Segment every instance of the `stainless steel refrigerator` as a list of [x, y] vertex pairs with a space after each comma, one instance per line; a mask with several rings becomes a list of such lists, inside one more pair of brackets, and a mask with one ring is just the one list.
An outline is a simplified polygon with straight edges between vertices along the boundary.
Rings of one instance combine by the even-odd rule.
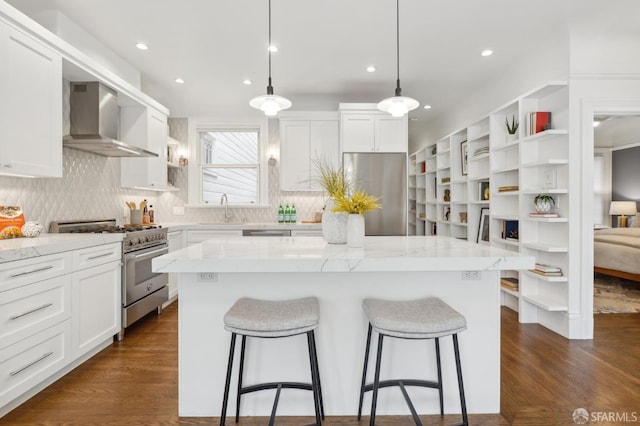
[[344, 152], [343, 157], [343, 167], [345, 176], [355, 189], [365, 189], [369, 195], [380, 197], [379, 203], [383, 207], [365, 214], [365, 234], [369, 236], [402, 236], [407, 235], [407, 155], [403, 153], [354, 153]]

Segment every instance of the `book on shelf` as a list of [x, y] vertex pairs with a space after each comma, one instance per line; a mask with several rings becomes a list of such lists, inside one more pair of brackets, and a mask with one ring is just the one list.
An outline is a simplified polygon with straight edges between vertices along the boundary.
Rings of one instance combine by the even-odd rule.
[[541, 213], [533, 212], [529, 214], [530, 217], [539, 218], [558, 218], [560, 214], [556, 213]]
[[519, 222], [516, 220], [503, 220], [502, 237], [503, 239], [513, 241], [519, 241]]
[[560, 272], [561, 268], [551, 265], [539, 263], [535, 263], [535, 269], [545, 272]]
[[498, 187], [498, 191], [501, 192], [519, 191], [519, 186], [517, 185], [512, 185], [508, 186], [502, 186]]
[[518, 291], [519, 287], [519, 281], [517, 278], [507, 277], [502, 277], [500, 280], [501, 286], [510, 290], [514, 291]]
[[532, 135], [547, 130], [551, 129], [551, 112], [545, 111], [537, 111], [529, 113], [528, 119], [528, 123], [527, 134]]
[[448, 177], [443, 177], [441, 180], [442, 183], [445, 184], [443, 183], [448, 183], [450, 182], [450, 178]]
[[563, 276], [562, 273], [563, 272], [545, 272], [535, 269], [531, 270], [528, 271], [535, 273], [539, 275], [546, 276]]

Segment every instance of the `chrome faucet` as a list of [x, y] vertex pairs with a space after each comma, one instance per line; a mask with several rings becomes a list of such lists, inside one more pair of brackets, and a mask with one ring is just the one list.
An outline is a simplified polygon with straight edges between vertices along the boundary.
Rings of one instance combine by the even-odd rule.
[[224, 221], [228, 223], [232, 216], [229, 212], [228, 209], [228, 201], [227, 194], [223, 194], [221, 197], [220, 205], [225, 205]]

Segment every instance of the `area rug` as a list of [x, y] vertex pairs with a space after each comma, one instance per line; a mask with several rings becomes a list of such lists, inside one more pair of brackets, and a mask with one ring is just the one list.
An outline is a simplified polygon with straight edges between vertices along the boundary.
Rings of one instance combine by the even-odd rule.
[[594, 276], [594, 313], [635, 313], [640, 312], [640, 282], [632, 281], [596, 273]]

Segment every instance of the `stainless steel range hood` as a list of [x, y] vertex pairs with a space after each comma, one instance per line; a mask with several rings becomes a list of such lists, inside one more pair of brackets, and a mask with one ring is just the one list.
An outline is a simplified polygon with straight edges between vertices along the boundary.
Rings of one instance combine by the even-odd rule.
[[118, 140], [118, 136], [120, 112], [117, 100], [117, 93], [99, 82], [75, 82], [71, 84], [70, 105], [70, 134], [63, 137], [63, 145], [66, 147], [111, 157], [158, 157], [158, 154], [146, 150], [123, 142]]

